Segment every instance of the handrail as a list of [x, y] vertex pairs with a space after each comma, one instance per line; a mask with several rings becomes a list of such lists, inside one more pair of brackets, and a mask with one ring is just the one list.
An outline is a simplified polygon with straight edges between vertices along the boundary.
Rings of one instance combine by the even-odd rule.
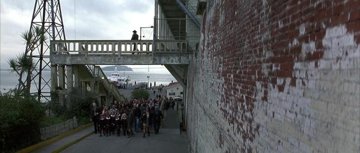
[[114, 84], [113, 84], [108, 80], [106, 75], [105, 74], [99, 66], [87, 65], [86, 66], [86, 67], [90, 72], [93, 77], [101, 79], [103, 84], [107, 90], [109, 90], [119, 102], [123, 102], [125, 101], [125, 97], [119, 93], [118, 89], [116, 88]]
[[60, 53], [67, 52], [71, 54], [71, 53], [76, 52], [83, 54], [94, 53], [111, 53], [115, 54], [121, 52], [119, 53], [146, 52], [151, 52], [152, 48], [152, 41], [150, 40], [140, 40], [142, 41], [134, 40], [54, 40], [56, 41], [52, 41], [53, 45], [53, 53]]
[[188, 48], [188, 44], [186, 40], [156, 40], [156, 46], [155, 53], [187, 53], [189, 52]]
[[109, 89], [114, 95], [119, 102], [123, 102], [125, 101], [125, 97], [119, 93], [119, 92], [115, 85], [110, 82], [107, 78], [107, 77], [100, 67], [101, 66], [95, 66], [95, 68], [98, 73], [98, 77], [106, 83], [104, 85], [108, 87]]
[[[153, 40], [56, 40], [51, 42], [52, 50], [52, 54], [79, 54], [87, 56], [88, 55], [110, 55], [114, 56], [115, 55], [119, 56], [124, 55], [144, 55], [143, 53], [147, 53], [145, 55], [150, 55], [153, 53], [189, 53], [188, 45], [186, 40], [155, 40], [156, 46], [155, 51], [153, 51]], [[134, 49], [134, 45], [137, 47]]]

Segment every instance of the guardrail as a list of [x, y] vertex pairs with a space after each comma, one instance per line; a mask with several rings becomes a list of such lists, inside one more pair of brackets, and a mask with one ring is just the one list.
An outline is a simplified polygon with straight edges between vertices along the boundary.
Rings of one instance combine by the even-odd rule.
[[[51, 42], [51, 54], [73, 54], [94, 55], [100, 55], [98, 54], [107, 55], [142, 55], [144, 54], [149, 55], [153, 53], [188, 53], [188, 46], [186, 40], [156, 40], [155, 46], [153, 46], [153, 41], [151, 40], [92, 40], [56, 40]], [[152, 51], [155, 50], [155, 52]]]
[[187, 41], [183, 40], [157, 40], [156, 43], [155, 55], [157, 53], [187, 53], [189, 52], [188, 47]]
[[108, 54], [129, 53], [148, 53], [152, 51], [152, 41], [150, 40], [137, 41], [129, 40], [54, 40], [56, 41], [51, 41], [52, 45], [53, 52], [63, 54], [61, 53], [80, 54]]

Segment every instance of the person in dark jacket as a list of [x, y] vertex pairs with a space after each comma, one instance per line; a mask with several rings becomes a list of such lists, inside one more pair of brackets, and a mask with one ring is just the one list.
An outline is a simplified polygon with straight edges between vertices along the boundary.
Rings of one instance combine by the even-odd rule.
[[149, 120], [150, 114], [148, 110], [148, 108], [146, 111], [142, 113], [141, 122], [142, 120], [143, 130], [143, 137], [145, 137], [146, 132], [148, 135], [149, 136], [150, 136], [149, 127]]
[[128, 113], [127, 125], [128, 137], [130, 137], [134, 135], [133, 129], [132, 131], [134, 120], [134, 110], [130, 107], [129, 106]]
[[141, 124], [141, 109], [139, 107], [141, 106], [136, 106], [134, 111], [135, 121], [135, 130], [136, 132], [140, 132]]
[[127, 131], [127, 124], [128, 126], [127, 122], [128, 116], [127, 117], [127, 112], [124, 108], [124, 112], [123, 110], [120, 120], [121, 118], [121, 123], [123, 131], [123, 135], [126, 136], [128, 132]]
[[99, 109], [101, 109], [97, 107], [95, 102], [92, 103], [91, 112], [91, 118], [93, 122], [94, 130], [94, 132], [95, 134], [99, 132], [99, 120], [100, 114]]
[[159, 132], [159, 130], [162, 118], [163, 118], [162, 112], [158, 109], [156, 109], [154, 115], [154, 126], [155, 134], [158, 134]]
[[[133, 33], [131, 40], [139, 40], [139, 37], [136, 30], [134, 30]], [[137, 51], [137, 47], [136, 43], [133, 43], [133, 51]], [[134, 54], [133, 52], [132, 54]]]

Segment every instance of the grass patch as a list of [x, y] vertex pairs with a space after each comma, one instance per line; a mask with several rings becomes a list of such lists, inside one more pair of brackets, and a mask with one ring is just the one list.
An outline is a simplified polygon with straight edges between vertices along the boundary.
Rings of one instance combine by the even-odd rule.
[[79, 117], [78, 120], [79, 125], [90, 124], [88, 123], [92, 122], [89, 117]]
[[43, 118], [40, 123], [40, 127], [46, 127], [57, 124], [61, 123], [66, 121], [65, 117], [61, 116], [47, 116], [43, 117]]

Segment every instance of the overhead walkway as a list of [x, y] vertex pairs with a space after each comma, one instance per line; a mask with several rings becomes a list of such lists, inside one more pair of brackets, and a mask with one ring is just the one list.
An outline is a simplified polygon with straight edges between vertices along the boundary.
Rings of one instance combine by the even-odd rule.
[[[51, 41], [51, 48], [50, 59], [52, 66], [52, 90], [55, 91], [57, 86], [62, 86], [64, 90], [58, 92], [66, 97], [71, 91], [72, 87], [79, 87], [83, 90], [95, 92], [101, 104], [107, 103], [108, 104], [115, 100], [121, 102], [125, 100], [117, 88], [110, 82], [108, 80], [106, 76], [98, 65], [165, 65], [176, 79], [183, 84], [187, 83], [185, 82], [187, 66], [185, 65], [189, 64], [191, 57], [186, 41], [180, 40], [157, 40], [154, 46], [154, 41], [150, 40], [141, 40], [137, 41], [125, 40], [69, 40], [61, 41]], [[64, 78], [64, 73], [57, 73], [58, 69], [62, 67], [66, 67], [66, 81]]]
[[[188, 68], [193, 56], [197, 57], [197, 53], [200, 37], [200, 17], [195, 15], [199, 7], [204, 6], [202, 0], [197, 3], [191, 1], [175, 0], [177, 1], [160, 0], [156, 0], [155, 11], [155, 15], [153, 29], [153, 40], [58, 40], [50, 42], [50, 61], [52, 65], [52, 87], [61, 86], [68, 90], [73, 86], [72, 77], [67, 77], [65, 82], [64, 77], [53, 72], [62, 67], [69, 67], [66, 74], [73, 74], [71, 67], [74, 65], [158, 65], [164, 65], [182, 86], [186, 89], [186, 85], [188, 73]], [[93, 76], [99, 81], [103, 82], [104, 89], [110, 93], [116, 93], [111, 91], [110, 86], [106, 85], [107, 77]], [[99, 91], [100, 87], [95, 87], [94, 83], [90, 84], [92, 91]], [[184, 91], [185, 96], [187, 91]]]
[[[187, 42], [179, 40], [158, 40], [153, 47], [153, 41], [149, 40], [141, 40], [137, 41], [125, 40], [67, 40], [65, 41], [52, 41], [51, 44], [52, 48], [51, 57], [51, 62], [54, 64], [66, 64], [70, 65], [74, 64], [97, 65], [154, 65], [177, 64], [189, 64], [190, 58], [191, 56], [187, 46]], [[134, 50], [134, 44], [136, 47]]]

